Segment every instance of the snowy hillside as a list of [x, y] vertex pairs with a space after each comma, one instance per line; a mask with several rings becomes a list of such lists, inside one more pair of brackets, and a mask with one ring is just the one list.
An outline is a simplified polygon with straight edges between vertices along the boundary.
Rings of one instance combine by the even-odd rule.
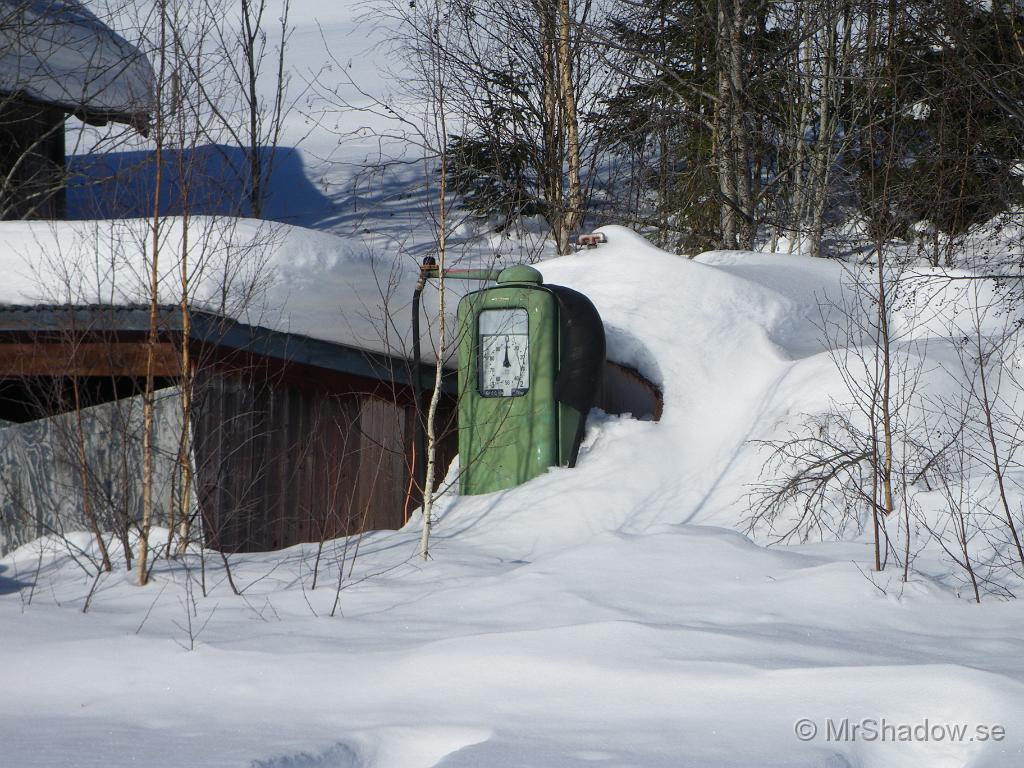
[[[220, 562], [206, 559], [207, 598], [197, 592], [198, 556], [157, 564], [153, 586], [141, 591], [123, 571], [102, 579], [86, 615], [80, 612], [91, 581], [65, 555], [27, 546], [2, 561], [0, 619], [5, 695], [0, 699], [5, 765], [294, 766], [1019, 766], [1024, 740], [1016, 726], [1024, 715], [1024, 650], [1016, 603], [992, 601], [976, 606], [937, 581], [916, 575], [904, 586], [896, 569], [872, 575], [863, 541], [765, 549], [735, 531], [747, 512], [745, 496], [763, 461], [751, 440], [769, 437], [781, 418], [820, 407], [839, 385], [814, 329], [820, 295], [841, 290], [839, 266], [803, 257], [715, 253], [690, 261], [661, 253], [627, 230], [611, 227], [600, 249], [540, 264], [547, 281], [574, 286], [594, 298], [608, 329], [610, 358], [636, 366], [664, 386], [665, 414], [659, 424], [593, 414], [578, 468], [555, 469], [515, 490], [479, 497], [443, 496], [432, 562], [415, 559], [419, 523], [363, 537], [357, 558], [344, 541], [328, 542], [312, 589], [316, 546], [231, 558], [242, 598], [230, 594]], [[967, 727], [970, 741], [941, 735], [911, 742], [829, 736], [842, 722]], [[807, 741], [794, 730], [804, 717], [819, 730]], [[980, 741], [976, 729], [1002, 726], [1002, 737]]]

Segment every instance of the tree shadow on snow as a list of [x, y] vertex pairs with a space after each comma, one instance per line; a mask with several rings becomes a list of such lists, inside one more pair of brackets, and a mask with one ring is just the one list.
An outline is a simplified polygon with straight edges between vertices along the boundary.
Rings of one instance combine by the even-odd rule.
[[368, 764], [352, 747], [344, 743], [340, 742], [323, 752], [302, 752], [294, 754], [287, 754], [265, 759], [253, 760], [250, 764], [250, 768], [359, 768]]
[[7, 577], [3, 575], [4, 571], [8, 570], [8, 566], [0, 565], [0, 595], [15, 594], [23, 589], [31, 586], [31, 584], [20, 580]]

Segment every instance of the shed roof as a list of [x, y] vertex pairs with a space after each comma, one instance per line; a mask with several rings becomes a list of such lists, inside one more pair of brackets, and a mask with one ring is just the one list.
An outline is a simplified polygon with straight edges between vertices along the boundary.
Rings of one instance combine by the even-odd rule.
[[[309, 366], [332, 372], [407, 385], [412, 379], [409, 361], [395, 356], [240, 322], [229, 317], [205, 310], [195, 309], [190, 312], [190, 338], [194, 341], [286, 362]], [[141, 305], [0, 305], [0, 336], [12, 333], [58, 333], [94, 331], [101, 332], [147, 332], [149, 327], [149, 307]], [[162, 331], [180, 332], [182, 328], [180, 306], [162, 305], [159, 309], [159, 326]], [[447, 375], [443, 383], [443, 390], [453, 394], [456, 390], [454, 375]], [[423, 386], [432, 386], [433, 370], [423, 376]]]
[[63, 108], [90, 122], [124, 121], [144, 131], [153, 108], [153, 71], [145, 55], [108, 27], [76, 0], [0, 0], [0, 94], [15, 94], [31, 100]]

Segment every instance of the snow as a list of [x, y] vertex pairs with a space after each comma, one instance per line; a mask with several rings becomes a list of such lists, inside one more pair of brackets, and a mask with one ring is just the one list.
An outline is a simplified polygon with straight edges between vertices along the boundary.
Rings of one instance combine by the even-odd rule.
[[[353, 541], [327, 541], [313, 589], [317, 545], [229, 558], [242, 597], [232, 594], [219, 556], [194, 551], [180, 562], [158, 560], [150, 587], [138, 588], [122, 567], [99, 579], [87, 613], [82, 611], [93, 583], [58, 542], [42, 539], [0, 559], [0, 765], [30, 768], [59, 765], [275, 768], [558, 767], [1012, 768], [1024, 764], [1024, 641], [1016, 601], [972, 602], [939, 552], [923, 551], [906, 585], [895, 568], [873, 574], [869, 540], [855, 530], [840, 540], [769, 547], [745, 534], [750, 489], [765, 465], [757, 440], [770, 440], [843, 398], [843, 384], [821, 336], [822, 307], [850, 300], [851, 266], [801, 255], [714, 251], [688, 259], [661, 252], [633, 231], [610, 226], [600, 247], [537, 264], [547, 281], [580, 289], [594, 301], [606, 324], [609, 358], [638, 369], [664, 389], [664, 417], [657, 423], [592, 412], [577, 468], [555, 469], [513, 490], [476, 497], [455, 496], [457, 465], [450, 468], [428, 563], [416, 558], [420, 522], [363, 536], [353, 563]], [[190, 226], [196, 302], [253, 323], [372, 349], [399, 351], [408, 346], [408, 305], [419, 259], [432, 247], [419, 169], [390, 172], [372, 191], [360, 185], [360, 164], [379, 147], [368, 134], [345, 141], [319, 125], [277, 175], [269, 209], [282, 223], [195, 216]], [[146, 220], [0, 224], [0, 303], [135, 302], [145, 299]], [[920, 268], [917, 296], [898, 307], [896, 353], [926, 362], [922, 376], [936, 396], [957, 388], [957, 357], [949, 339], [991, 288], [948, 281], [945, 271]], [[381, 28], [359, 26], [357, 3], [295, 4], [297, 72], [319, 71], [321, 32], [365, 86], [377, 90], [382, 54], [363, 55]], [[828, 740], [828, 725], [884, 720], [891, 725], [1003, 726], [1004, 739]], [[542, 251], [529, 237], [485, 235], [467, 221], [452, 252], [474, 264], [513, 263]], [[1016, 235], [1007, 228], [976, 243], [981, 264], [1010, 253]], [[166, 300], [176, 300], [176, 256], [161, 265]], [[165, 254], [177, 253], [182, 221], [167, 219]], [[238, 276], [230, 267], [247, 253], [261, 253], [260, 266]], [[818, 736], [802, 742], [794, 731], [803, 717], [816, 723]], [[299, 114], [285, 128], [292, 145], [309, 130]], [[985, 317], [986, 329], [996, 333], [1007, 318]], [[74, 534], [75, 546], [92, 549], [90, 536]], [[475, 284], [452, 285], [452, 301]], [[338, 130], [349, 131], [366, 121], [359, 115]], [[436, 297], [428, 290], [428, 317], [436, 314]]]
[[[372, 250], [361, 241], [289, 225], [223, 217], [192, 217], [189, 221], [191, 298], [194, 307], [222, 313], [250, 324], [370, 350], [406, 355], [409, 348], [410, 303], [418, 268], [416, 258]], [[0, 305], [71, 304], [131, 305], [148, 303], [150, 221], [138, 219], [76, 222], [4, 222], [2, 228], [6, 248], [0, 251], [0, 267], [7, 277], [0, 285]], [[161, 302], [176, 304], [180, 299], [180, 257], [183, 220], [171, 216], [162, 223], [162, 252], [159, 281]], [[436, 290], [424, 295], [425, 318], [436, 317]], [[453, 301], [476, 285], [468, 283], [452, 285]], [[433, 359], [433, 345], [425, 344], [424, 359]]]
[[[539, 264], [546, 281], [571, 285], [592, 297], [607, 325], [610, 356], [641, 369], [664, 386], [665, 414], [659, 424], [593, 413], [578, 467], [554, 470], [516, 489], [481, 497], [443, 496], [431, 562], [415, 559], [419, 524], [364, 536], [350, 577], [346, 567], [337, 615], [330, 617], [345, 542], [328, 542], [316, 590], [311, 589], [316, 545], [231, 558], [243, 598], [230, 594], [220, 560], [206, 559], [208, 598], [199, 595], [198, 553], [181, 563], [158, 562], [151, 587], [138, 589], [122, 571], [102, 579], [87, 614], [80, 611], [92, 581], [62, 554], [29, 545], [0, 561], [0, 659], [4, 670], [0, 722], [6, 764], [105, 766], [586, 766], [1017, 766], [1024, 748], [1024, 642], [1013, 602], [970, 603], [941, 581], [916, 573], [905, 586], [896, 572], [870, 574], [864, 539], [766, 549], [734, 530], [746, 511], [744, 496], [762, 461], [750, 439], [767, 437], [783, 420], [826, 401], [837, 385], [814, 331], [819, 297], [842, 290], [842, 266], [806, 257], [715, 252], [692, 261], [664, 254], [624, 228], [606, 226], [607, 245]], [[929, 724], [1004, 726], [1007, 737], [998, 741], [828, 741], [828, 720], [920, 726]], [[801, 717], [814, 720], [820, 735], [805, 743], [793, 731]], [[293, 263], [318, 275], [324, 264], [314, 250]]]
[[21, 93], [33, 99], [94, 115], [129, 117], [148, 114], [152, 108], [153, 71], [144, 55], [108, 27], [76, 0], [1, 0], [0, 9], [4, 22], [0, 27], [0, 93]]

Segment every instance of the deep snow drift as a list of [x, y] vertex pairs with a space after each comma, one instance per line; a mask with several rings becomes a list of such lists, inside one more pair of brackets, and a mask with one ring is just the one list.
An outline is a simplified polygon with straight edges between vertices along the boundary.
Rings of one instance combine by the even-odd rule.
[[[593, 413], [578, 468], [553, 470], [521, 487], [482, 497], [443, 497], [431, 562], [415, 559], [419, 525], [364, 536], [354, 565], [352, 543], [328, 542], [313, 590], [314, 545], [232, 559], [242, 598], [230, 594], [219, 559], [206, 560], [208, 598], [198, 593], [199, 556], [158, 564], [152, 585], [140, 590], [121, 571], [102, 580], [87, 614], [80, 612], [92, 580], [64, 555], [28, 546], [0, 561], [0, 658], [4, 671], [0, 718], [2, 765], [295, 766], [866, 766], [1019, 766], [1024, 758], [1024, 645], [1016, 602], [960, 600], [952, 582], [916, 575], [904, 586], [897, 572], [869, 573], [869, 546], [861, 536], [845, 542], [764, 549], [735, 531], [747, 514], [747, 492], [764, 462], [753, 440], [769, 438], [801, 414], [823, 408], [842, 386], [816, 330], [821, 298], [843, 290], [839, 264], [797, 256], [711, 253], [692, 261], [662, 253], [628, 230], [609, 226], [606, 246], [539, 264], [546, 281], [573, 286], [591, 296], [606, 322], [610, 358], [635, 366], [664, 387], [665, 411], [659, 424]], [[843, 725], [967, 726], [964, 739], [834, 738]], [[998, 726], [1006, 737], [981, 741], [975, 728]], [[340, 566], [344, 568], [337, 614], [331, 618]]]

